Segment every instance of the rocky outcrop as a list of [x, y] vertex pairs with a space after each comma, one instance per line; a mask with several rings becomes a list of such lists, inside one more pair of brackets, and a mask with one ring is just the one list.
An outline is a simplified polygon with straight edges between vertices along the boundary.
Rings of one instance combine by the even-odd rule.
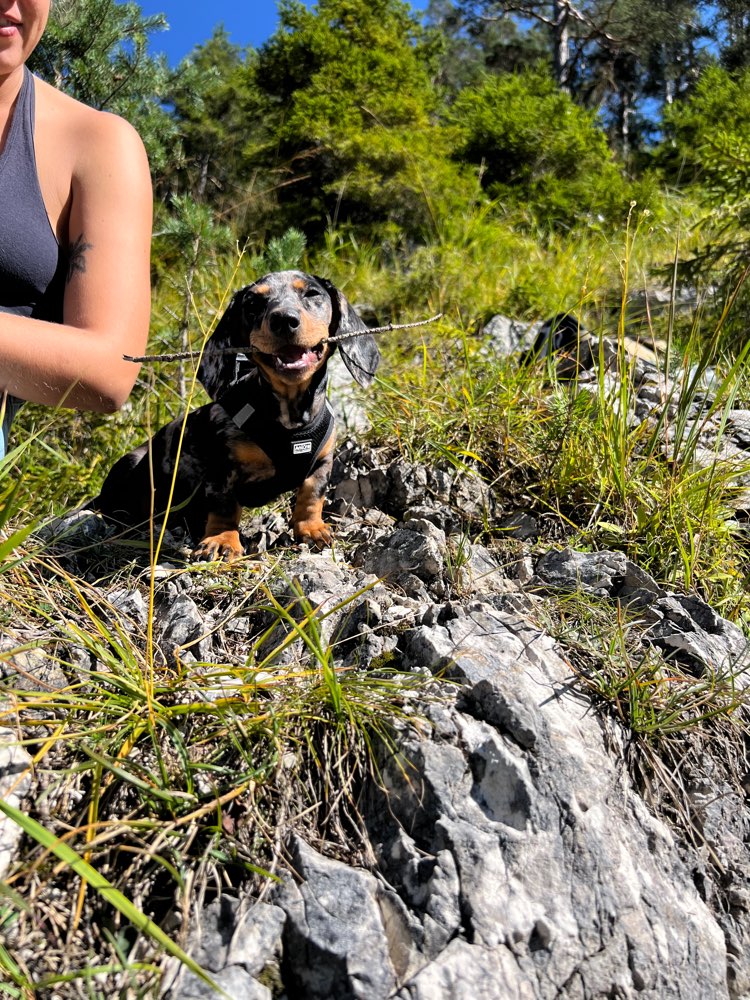
[[[744, 995], [747, 967], [736, 946], [725, 916], [716, 912], [717, 895], [706, 892], [706, 861], [647, 807], [624, 766], [625, 735], [616, 724], [593, 710], [561, 648], [531, 619], [542, 598], [509, 586], [503, 592], [441, 603], [402, 596], [394, 645], [405, 668], [443, 674], [454, 683], [426, 708], [429, 737], [404, 726], [395, 752], [381, 760], [381, 787], [372, 786], [362, 811], [377, 865], [369, 872], [322, 855], [298, 836], [292, 839], [287, 877], [266, 901], [237, 915], [237, 904], [228, 900], [223, 952], [199, 937], [194, 956], [208, 956], [230, 996], [272, 996], [258, 979], [249, 990], [245, 978], [276, 967], [287, 997], [422, 1000], [487, 997], [738, 997]], [[607, 595], [661, 593], [653, 582], [618, 553], [567, 553], [537, 559], [532, 590], [583, 586]], [[310, 555], [292, 564], [298, 578], [316, 586], [315, 602], [339, 600], [345, 579], [353, 594], [364, 578], [321, 555]], [[394, 591], [380, 584], [368, 597], [370, 620], [380, 628], [393, 612]], [[735, 867], [747, 862], [742, 842], [749, 816], [736, 789], [722, 790], [742, 817], [734, 830]], [[423, 525], [406, 521], [384, 538], [412, 532], [415, 547], [424, 540]], [[191, 977], [191, 985], [173, 986], [171, 997], [209, 996]], [[738, 650], [732, 627], [720, 657], [728, 663]]]
[[[686, 742], [680, 755], [680, 809], [660, 808], [631, 769], [632, 734], [592, 696], [575, 653], [541, 624], [560, 595], [577, 593], [627, 613], [644, 654], [660, 656], [664, 676], [745, 686], [749, 648], [743, 633], [696, 597], [667, 591], [620, 553], [536, 549], [537, 524], [527, 513], [503, 519], [505, 541], [485, 546], [471, 542], [473, 527], [497, 516], [496, 499], [480, 479], [399, 462], [385, 465], [373, 452], [347, 444], [337, 462], [332, 508], [338, 524], [334, 553], [287, 552], [270, 586], [284, 606], [314, 608], [335, 666], [378, 671], [384, 662], [437, 681], [411, 718], [398, 723], [392, 744], [380, 746], [376, 774], [357, 803], [361, 827], [349, 857], [298, 830], [289, 837], [280, 882], [246, 894], [225, 889], [195, 913], [186, 946], [192, 956], [234, 1000], [386, 1000], [507, 1000], [511, 998], [731, 998], [750, 997], [749, 813], [742, 780], [709, 744]], [[208, 598], [204, 575], [164, 562], [156, 570], [154, 643], [167, 663], [243, 664], [262, 635], [278, 640], [260, 611], [216, 605]], [[85, 577], [87, 556], [77, 554], [72, 539], [100, 540], [107, 530], [98, 519], [81, 512], [57, 526], [58, 557]], [[132, 634], [146, 624], [147, 606], [141, 588], [120, 583], [99, 595], [115, 622]], [[257, 552], [281, 554], [289, 540], [283, 518], [257, 515], [246, 526], [247, 541]], [[192, 1000], [214, 995], [201, 978], [174, 965], [163, 981], [162, 996]], [[33, 647], [41, 635], [3, 646], [5, 671], [40, 679]], [[70, 641], [59, 661], [91, 670], [90, 655]], [[201, 695], [218, 698], [232, 681], [213, 669]], [[0, 764], [5, 783], [25, 768], [16, 746]], [[28, 774], [13, 790], [18, 799], [31, 791]], [[64, 675], [40, 678], [48, 686], [66, 682]]]
[[[352, 476], [339, 482], [340, 536], [352, 559], [303, 553], [286, 562], [284, 577], [318, 609], [339, 664], [368, 664], [385, 653], [406, 670], [443, 676], [438, 697], [424, 704], [421, 727], [400, 726], [395, 748], [383, 749], [378, 776], [359, 806], [373, 863], [367, 870], [328, 855], [299, 835], [292, 835], [284, 879], [258, 902], [223, 895], [202, 913], [190, 951], [232, 998], [443, 1000], [570, 997], [737, 998], [750, 995], [747, 931], [750, 894], [746, 890], [748, 813], [742, 790], [702, 761], [685, 778], [695, 837], [691, 840], [645, 802], [626, 765], [629, 735], [616, 720], [596, 710], [565, 650], [536, 621], [552, 595], [575, 591], [636, 610], [644, 648], [655, 647], [692, 675], [744, 676], [748, 647], [741, 632], [697, 599], [667, 592], [619, 552], [525, 551], [514, 556], [476, 546], [451, 563], [462, 513], [451, 502], [452, 482], [430, 483], [430, 471], [395, 472], [362, 454]], [[199, 594], [186, 595], [185, 573], [180, 596], [161, 607], [159, 626], [162, 642], [192, 642], [202, 628]], [[175, 970], [165, 993], [171, 999], [209, 997], [211, 990], [193, 975]], [[380, 503], [354, 518], [352, 496]], [[234, 620], [232, 641], [242, 643], [241, 621]], [[426, 491], [433, 491], [431, 517], [424, 516]], [[478, 490], [475, 509], [490, 501]], [[209, 642], [227, 644], [219, 629]]]

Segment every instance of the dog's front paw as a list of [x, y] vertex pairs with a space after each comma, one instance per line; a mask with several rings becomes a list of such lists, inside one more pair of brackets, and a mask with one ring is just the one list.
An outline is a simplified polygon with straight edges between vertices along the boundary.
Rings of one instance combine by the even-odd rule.
[[230, 563], [244, 555], [244, 550], [237, 531], [229, 530], [216, 535], [205, 537], [193, 551], [192, 555], [195, 560], [210, 561], [222, 560]]
[[297, 522], [293, 525], [294, 535], [296, 541], [307, 544], [313, 547], [320, 549], [330, 545], [333, 540], [333, 534], [329, 526], [321, 520], [314, 520], [310, 519]]

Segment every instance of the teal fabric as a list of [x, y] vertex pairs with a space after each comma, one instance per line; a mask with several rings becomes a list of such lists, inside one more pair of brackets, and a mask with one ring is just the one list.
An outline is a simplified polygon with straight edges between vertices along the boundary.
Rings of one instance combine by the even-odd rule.
[[[4, 458], [9, 448], [8, 443], [10, 431], [13, 419], [22, 405], [22, 401], [12, 396], [7, 396], [5, 402], [2, 423], [0, 430], [0, 460]], [[3, 405], [0, 399], [0, 413], [3, 409]]]

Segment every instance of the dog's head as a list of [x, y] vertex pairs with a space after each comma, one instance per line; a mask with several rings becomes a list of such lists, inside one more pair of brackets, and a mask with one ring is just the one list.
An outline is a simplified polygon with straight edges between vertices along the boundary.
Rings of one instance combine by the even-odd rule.
[[342, 294], [328, 280], [297, 271], [273, 272], [241, 289], [235, 294], [206, 346], [198, 374], [199, 379], [210, 396], [215, 399], [236, 379], [236, 355], [226, 348], [242, 350], [251, 362], [260, 368], [275, 387], [281, 390], [306, 385], [326, 363], [336, 346], [328, 342], [330, 337], [362, 331], [363, 335], [345, 341], [339, 348], [346, 367], [360, 385], [369, 385], [374, 376], [380, 357], [373, 337], [365, 332], [367, 328]]

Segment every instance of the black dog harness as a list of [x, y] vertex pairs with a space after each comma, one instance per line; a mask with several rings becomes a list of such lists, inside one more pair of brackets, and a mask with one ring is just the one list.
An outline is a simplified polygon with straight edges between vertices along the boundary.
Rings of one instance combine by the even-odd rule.
[[[334, 425], [333, 411], [327, 398], [316, 416], [292, 429], [285, 428], [280, 420], [279, 402], [255, 368], [231, 384], [217, 401], [240, 431], [260, 447], [271, 460], [275, 468], [274, 480], [282, 489], [295, 489], [312, 472], [320, 452], [332, 433]], [[327, 380], [324, 375], [314, 389], [314, 399], [319, 393], [325, 394]]]

